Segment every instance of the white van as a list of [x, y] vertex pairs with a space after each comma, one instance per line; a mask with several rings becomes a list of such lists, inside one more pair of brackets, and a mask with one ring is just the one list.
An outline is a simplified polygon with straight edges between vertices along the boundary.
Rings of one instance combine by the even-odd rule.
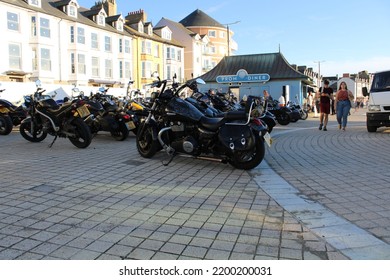
[[368, 110], [366, 116], [367, 121], [366, 123], [368, 132], [376, 132], [377, 128], [385, 126], [390, 128], [390, 70], [375, 73], [374, 76], [369, 95]]

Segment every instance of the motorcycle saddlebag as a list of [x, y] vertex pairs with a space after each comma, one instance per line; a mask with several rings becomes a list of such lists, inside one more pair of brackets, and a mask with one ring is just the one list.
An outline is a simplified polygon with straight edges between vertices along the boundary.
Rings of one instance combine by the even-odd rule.
[[224, 124], [220, 129], [218, 137], [219, 137], [219, 140], [224, 147], [232, 151], [244, 151], [252, 149], [255, 145], [255, 137], [251, 130], [249, 126], [245, 125], [238, 125]]

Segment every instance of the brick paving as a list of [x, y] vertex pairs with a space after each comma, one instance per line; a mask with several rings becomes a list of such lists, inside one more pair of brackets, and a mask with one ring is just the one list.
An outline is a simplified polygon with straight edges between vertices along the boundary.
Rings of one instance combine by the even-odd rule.
[[[387, 156], [390, 151], [383, 150], [389, 136], [385, 130], [372, 135], [366, 132], [361, 117], [350, 116], [351, 126], [343, 134], [330, 124], [326, 133], [317, 129], [318, 119], [311, 118], [283, 127], [278, 125], [273, 132], [275, 140], [273, 146], [266, 151], [265, 161], [257, 168], [249, 172], [235, 169], [228, 165], [180, 157], [176, 157], [168, 167], [161, 164], [167, 157], [162, 152], [152, 159], [144, 159], [137, 154], [134, 135], [121, 143], [103, 133], [95, 137], [88, 149], [77, 149], [66, 139], [58, 139], [52, 148], [47, 148], [53, 138], [49, 137], [41, 143], [29, 143], [15, 130], [9, 135], [0, 137], [1, 156], [0, 165], [0, 259], [88, 259], [204, 259], [209, 260], [238, 259], [361, 259], [361, 255], [350, 253], [319, 232], [293, 211], [288, 210], [265, 186], [261, 178], [291, 186], [336, 215], [350, 222], [385, 244], [389, 243], [389, 181]], [[387, 254], [378, 254], [385, 259]]]

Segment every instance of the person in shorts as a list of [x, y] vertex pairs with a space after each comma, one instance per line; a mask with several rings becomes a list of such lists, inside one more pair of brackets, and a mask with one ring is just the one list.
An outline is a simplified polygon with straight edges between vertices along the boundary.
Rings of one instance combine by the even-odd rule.
[[330, 111], [331, 99], [333, 96], [333, 89], [329, 87], [329, 82], [330, 81], [326, 80], [324, 82], [324, 86], [320, 88], [319, 94], [320, 96], [320, 121], [319, 130], [327, 131], [328, 115], [329, 117]]

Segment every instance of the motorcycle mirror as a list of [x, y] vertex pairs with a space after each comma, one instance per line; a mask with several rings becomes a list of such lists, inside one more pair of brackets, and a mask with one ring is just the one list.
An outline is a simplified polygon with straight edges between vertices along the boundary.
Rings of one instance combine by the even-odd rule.
[[151, 76], [152, 78], [159, 79], [159, 75], [157, 71], [154, 71]]
[[73, 88], [72, 91], [75, 92], [79, 92], [79, 89], [77, 88]]
[[98, 90], [99, 92], [104, 93], [105, 92], [105, 88], [104, 87], [100, 87]]
[[41, 82], [38, 78], [38, 81], [37, 79], [35, 83], [37, 87], [41, 87]]

